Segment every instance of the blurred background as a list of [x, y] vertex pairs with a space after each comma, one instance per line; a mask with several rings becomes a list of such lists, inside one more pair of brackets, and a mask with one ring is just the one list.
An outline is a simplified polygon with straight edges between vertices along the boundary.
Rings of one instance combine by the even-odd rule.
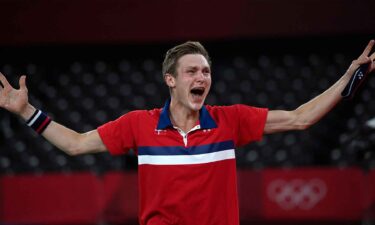
[[[207, 104], [224, 105], [240, 103], [273, 109], [294, 109], [322, 92], [340, 78], [353, 60], [359, 56], [370, 39], [375, 38], [375, 0], [234, 0], [230, 1], [164, 0], [75, 0], [0, 0], [0, 70], [17, 88], [19, 76], [26, 73], [31, 103], [48, 113], [54, 120], [80, 132], [87, 132], [134, 109], [150, 109], [162, 107], [169, 94], [162, 78], [161, 65], [165, 52], [175, 45], [191, 39], [204, 43], [212, 58], [213, 82]], [[375, 78], [371, 75], [354, 98], [341, 103], [316, 125], [305, 131], [289, 132], [265, 136], [262, 141], [250, 144], [236, 151], [241, 224], [375, 224]], [[0, 109], [0, 224], [54, 224], [77, 225], [137, 224], [138, 203], [137, 192], [137, 156], [133, 153], [115, 157], [105, 153], [71, 157], [60, 151], [30, 130], [18, 117]]]

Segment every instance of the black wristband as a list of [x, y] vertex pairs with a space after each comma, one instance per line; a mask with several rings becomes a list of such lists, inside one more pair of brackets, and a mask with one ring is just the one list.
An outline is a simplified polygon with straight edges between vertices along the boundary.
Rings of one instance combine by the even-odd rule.
[[368, 69], [369, 64], [363, 64], [365, 65], [361, 65], [353, 74], [348, 83], [342, 92], [341, 95], [344, 99], [352, 99], [360, 85], [362, 84], [366, 77], [368, 73], [367, 69]]
[[39, 109], [37, 109], [34, 113], [29, 120], [26, 121], [26, 124], [39, 134], [41, 134], [46, 128], [50, 123], [52, 121], [50, 117]]

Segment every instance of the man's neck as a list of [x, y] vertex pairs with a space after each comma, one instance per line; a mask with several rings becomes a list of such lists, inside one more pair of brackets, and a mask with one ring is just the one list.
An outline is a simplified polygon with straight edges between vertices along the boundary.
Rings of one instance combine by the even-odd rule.
[[169, 114], [172, 124], [177, 127], [184, 131], [186, 133], [196, 126], [199, 120], [199, 111], [195, 111], [189, 110], [182, 106], [178, 104], [171, 102], [171, 104], [169, 110]]

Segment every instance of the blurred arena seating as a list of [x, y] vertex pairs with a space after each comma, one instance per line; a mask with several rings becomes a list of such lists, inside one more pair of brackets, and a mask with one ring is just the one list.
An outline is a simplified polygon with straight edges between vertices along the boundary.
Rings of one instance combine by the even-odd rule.
[[[158, 47], [142, 46], [131, 47], [125, 46], [109, 46], [90, 50], [86, 47], [70, 47], [33, 48], [31, 52], [40, 51], [43, 56], [35, 57], [25, 49], [11, 48], [4, 50], [0, 64], [0, 69], [10, 80], [14, 86], [18, 86], [18, 79], [21, 74], [28, 74], [27, 81], [31, 102], [48, 113], [54, 120], [80, 132], [86, 132], [131, 110], [161, 107], [168, 96], [168, 91], [163, 82], [161, 71], [162, 55], [171, 45], [162, 44]], [[275, 43], [270, 46], [255, 40], [250, 46], [242, 42], [220, 43], [208, 43], [207, 47], [213, 59], [213, 82], [210, 95], [207, 100], [208, 104], [224, 105], [240, 103], [273, 109], [294, 109], [326, 89], [344, 73], [352, 60], [359, 55], [366, 42], [348, 42], [341, 46], [329, 47], [331, 43], [316, 40], [312, 46], [302, 46], [307, 40], [296, 43], [292, 40]], [[375, 131], [365, 123], [373, 118], [375, 113], [374, 99], [375, 77], [371, 76], [355, 98], [350, 101], [343, 102], [321, 121], [308, 130], [268, 135], [261, 141], [236, 150], [238, 166], [259, 169], [267, 167], [334, 166], [343, 167], [358, 166], [367, 169], [375, 169]], [[25, 126], [22, 120], [0, 109], [0, 173], [6, 175], [23, 173], [70, 172], [88, 170], [98, 173], [114, 170], [135, 169], [137, 165], [136, 155], [132, 152], [127, 155], [113, 157], [107, 153], [93, 154], [71, 157], [60, 151]], [[8, 57], [4, 54], [11, 52]]]

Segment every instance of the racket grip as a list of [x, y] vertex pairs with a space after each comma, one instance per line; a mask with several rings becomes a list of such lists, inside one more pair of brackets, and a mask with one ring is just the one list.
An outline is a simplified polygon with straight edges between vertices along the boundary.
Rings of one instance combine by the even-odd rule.
[[357, 68], [351, 77], [349, 81], [344, 89], [341, 94], [342, 98], [347, 100], [353, 98], [353, 97], [361, 84], [362, 84], [368, 74], [367, 71], [369, 64], [363, 64], [365, 65], [361, 65], [358, 69]]

